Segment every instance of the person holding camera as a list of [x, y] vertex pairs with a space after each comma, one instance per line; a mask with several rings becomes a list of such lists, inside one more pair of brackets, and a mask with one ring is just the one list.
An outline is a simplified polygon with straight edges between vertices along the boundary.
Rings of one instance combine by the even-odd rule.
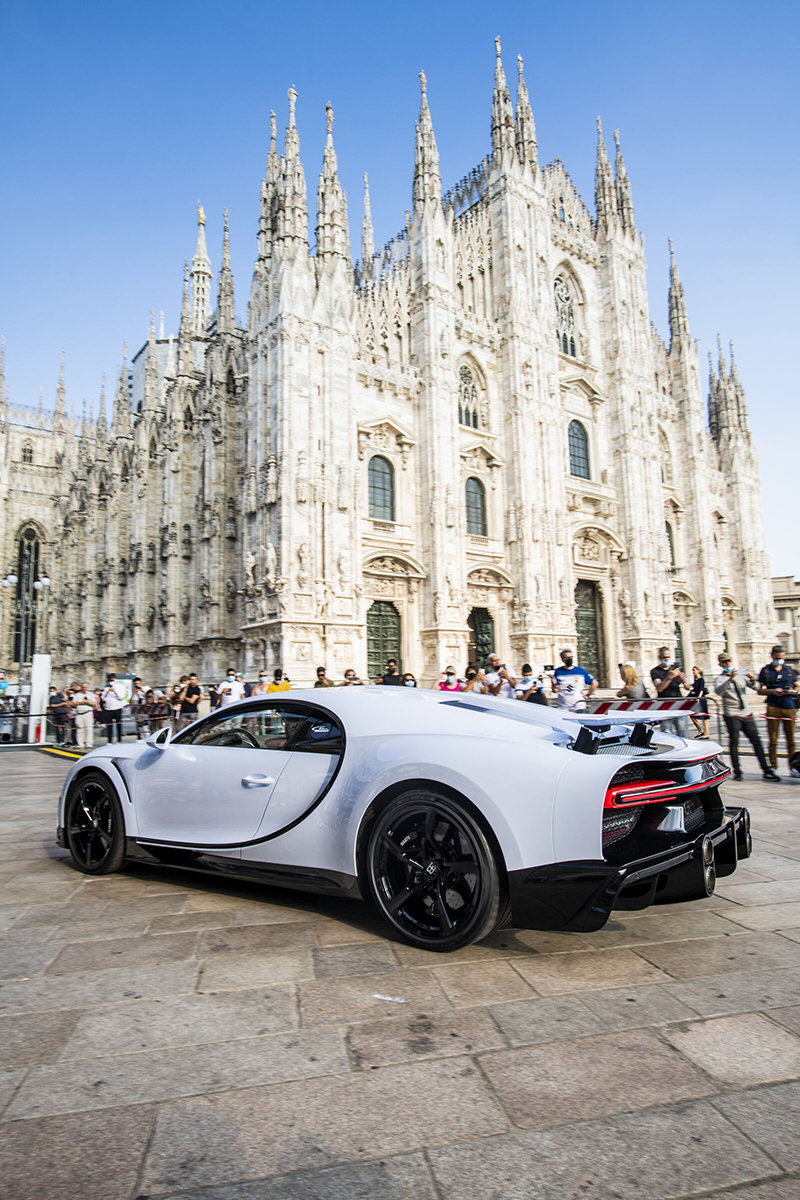
[[487, 660], [488, 669], [485, 673], [484, 679], [489, 695], [509, 699], [515, 699], [516, 676], [506, 668], [505, 664], [501, 663], [498, 655], [492, 653]]
[[[687, 679], [677, 661], [669, 662], [672, 656], [668, 647], [663, 646], [658, 650], [659, 664], [651, 670], [650, 674], [659, 699], [670, 700], [682, 699], [681, 685], [688, 687]], [[677, 737], [688, 738], [688, 719], [684, 716], [678, 716], [672, 719], [661, 721], [661, 728], [667, 732], [671, 732]]]

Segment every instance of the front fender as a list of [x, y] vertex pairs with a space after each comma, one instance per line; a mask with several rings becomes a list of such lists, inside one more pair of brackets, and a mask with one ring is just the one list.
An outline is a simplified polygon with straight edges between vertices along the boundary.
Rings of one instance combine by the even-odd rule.
[[91, 770], [97, 770], [106, 776], [114, 786], [119, 797], [125, 823], [126, 837], [136, 836], [136, 826], [135, 811], [130, 790], [118, 765], [112, 758], [98, 755], [97, 759], [87, 754], [71, 768], [64, 781], [58, 803], [58, 829], [57, 842], [60, 846], [64, 845], [63, 835], [65, 802], [70, 789], [79, 777]]

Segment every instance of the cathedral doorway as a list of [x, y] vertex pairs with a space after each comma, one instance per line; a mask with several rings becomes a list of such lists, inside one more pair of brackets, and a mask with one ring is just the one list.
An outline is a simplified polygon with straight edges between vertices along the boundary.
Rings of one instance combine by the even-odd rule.
[[468, 619], [469, 636], [468, 645], [468, 662], [477, 662], [480, 667], [485, 666], [486, 658], [495, 651], [495, 640], [494, 621], [487, 608], [473, 608]]
[[577, 662], [602, 683], [606, 676], [603, 648], [604, 644], [601, 599], [598, 585], [595, 581], [578, 580], [575, 590], [577, 645]]
[[387, 658], [397, 659], [399, 669], [402, 670], [401, 649], [401, 625], [400, 616], [394, 605], [387, 601], [374, 601], [366, 614], [368, 673], [370, 681], [385, 673]]

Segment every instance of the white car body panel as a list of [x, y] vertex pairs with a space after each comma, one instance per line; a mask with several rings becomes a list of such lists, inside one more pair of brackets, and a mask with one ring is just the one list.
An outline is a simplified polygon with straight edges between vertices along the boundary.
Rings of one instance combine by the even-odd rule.
[[[578, 730], [575, 721], [554, 709], [497, 698], [385, 687], [360, 687], [286, 692], [262, 702], [310, 704], [333, 714], [345, 730], [346, 748], [341, 768], [321, 803], [287, 832], [274, 834], [299, 817], [328, 783], [337, 763], [332, 755], [169, 743], [162, 751], [140, 743], [98, 747], [73, 767], [64, 784], [58, 819], [62, 824], [64, 796], [74, 775], [91, 765], [106, 772], [122, 793], [120, 775], [131, 797], [123, 806], [128, 837], [166, 841], [185, 847], [214, 847], [214, 853], [234, 857], [238, 852], [231, 842], [247, 843], [244, 857], [255, 862], [295, 865], [355, 875], [357, 838], [362, 820], [374, 798], [393, 785], [416, 779], [441, 784], [466, 796], [486, 817], [496, 837], [508, 871], [568, 860], [602, 858], [602, 804], [609, 779], [630, 759], [616, 754], [580, 755], [566, 749]], [[682, 739], [658, 733], [669, 761], [697, 758], [697, 750]], [[261, 773], [277, 781], [267, 789], [243, 787], [241, 778]], [[711, 742], [703, 744], [703, 757], [714, 755], [720, 748]]]

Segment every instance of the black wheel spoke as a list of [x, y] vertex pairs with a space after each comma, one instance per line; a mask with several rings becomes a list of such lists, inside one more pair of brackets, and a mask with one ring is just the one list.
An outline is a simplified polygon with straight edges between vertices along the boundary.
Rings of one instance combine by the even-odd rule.
[[436, 886], [435, 897], [435, 905], [438, 913], [442, 931], [448, 933], [453, 929], [453, 923], [448, 912], [444, 898], [441, 891], [441, 885]]
[[420, 869], [421, 864], [412, 859], [388, 834], [383, 834], [382, 841], [395, 857], [399, 859], [410, 868]]
[[388, 902], [386, 906], [389, 912], [393, 914], [403, 907], [410, 899], [424, 889], [426, 885], [424, 880], [414, 886], [404, 888], [399, 892]]

